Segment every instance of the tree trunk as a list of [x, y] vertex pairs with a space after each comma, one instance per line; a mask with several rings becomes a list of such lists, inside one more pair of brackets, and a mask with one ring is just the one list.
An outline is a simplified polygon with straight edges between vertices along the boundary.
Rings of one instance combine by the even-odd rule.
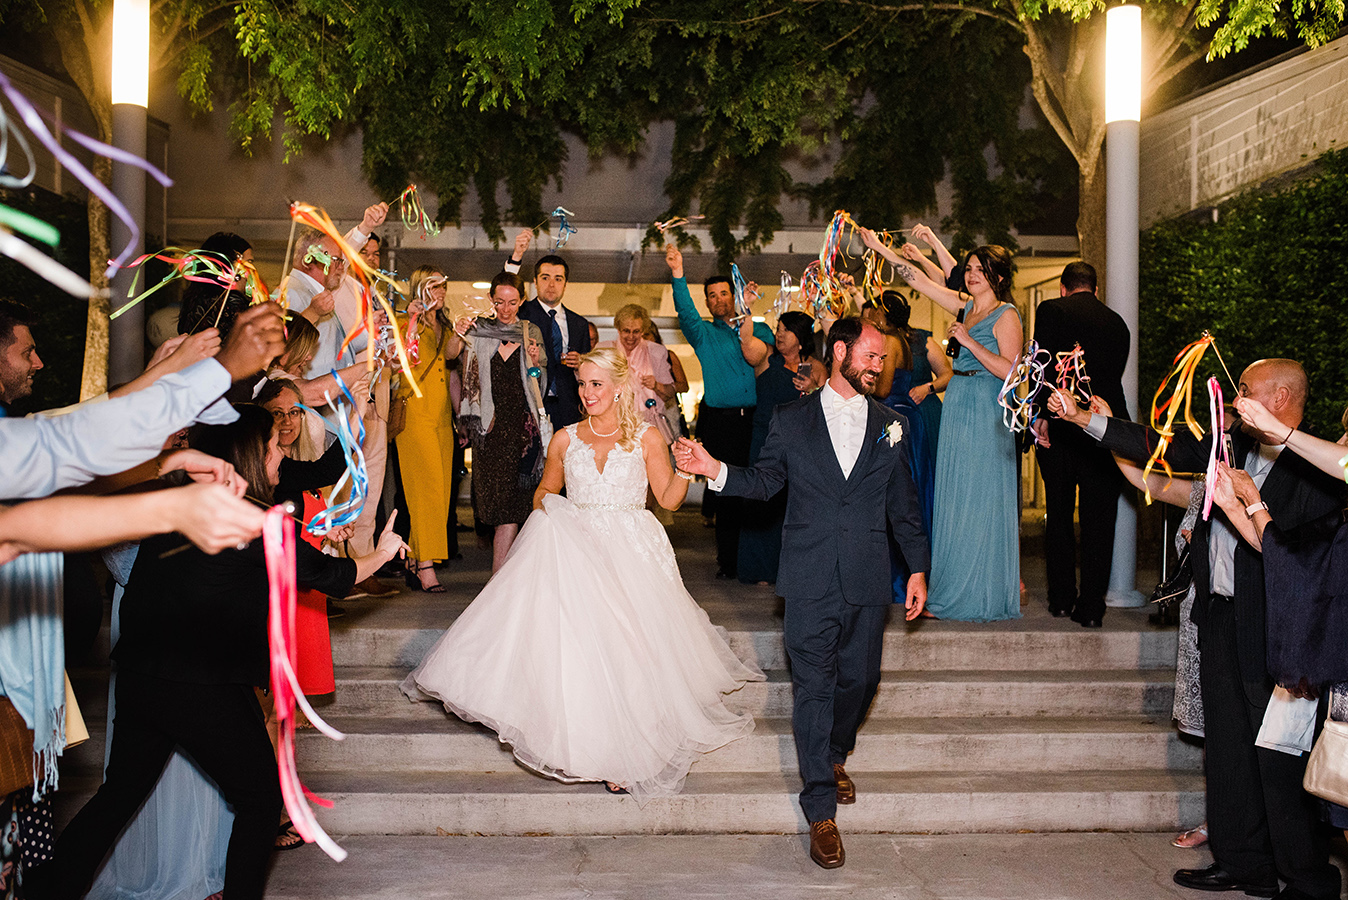
[[[88, 200], [90, 283], [104, 294], [89, 300], [87, 319], [86, 339], [80, 396], [84, 400], [107, 391], [108, 366], [110, 298], [105, 295], [108, 283], [105, 273], [110, 255], [109, 240], [109, 210], [90, 192]], [[91, 168], [92, 173], [104, 183], [110, 183], [112, 163], [107, 157], [95, 156]]]
[[1107, 265], [1106, 252], [1106, 195], [1105, 154], [1096, 152], [1094, 168], [1084, 165], [1079, 167], [1079, 213], [1077, 223], [1080, 258], [1096, 268], [1100, 285], [1104, 284], [1105, 269]]

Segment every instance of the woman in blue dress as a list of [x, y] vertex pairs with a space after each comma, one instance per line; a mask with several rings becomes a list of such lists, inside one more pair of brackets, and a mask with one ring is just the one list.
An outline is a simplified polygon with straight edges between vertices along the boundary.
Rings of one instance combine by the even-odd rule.
[[943, 438], [937, 451], [931, 537], [932, 565], [927, 611], [934, 617], [974, 622], [1019, 618], [1019, 509], [1017, 493], [1018, 456], [1011, 433], [1003, 424], [997, 399], [1001, 384], [1020, 351], [1023, 338], [1022, 324], [1011, 297], [1014, 266], [1009, 251], [999, 246], [982, 246], [965, 257], [963, 292], [939, 284], [883, 244], [871, 230], [862, 229], [864, 243], [886, 258], [906, 282], [954, 315], [963, 311], [963, 320], [951, 324], [947, 337], [960, 345], [942, 412]]

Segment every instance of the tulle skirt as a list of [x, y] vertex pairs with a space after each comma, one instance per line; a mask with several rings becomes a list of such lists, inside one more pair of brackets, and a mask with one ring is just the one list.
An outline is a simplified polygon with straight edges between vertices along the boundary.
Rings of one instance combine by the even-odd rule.
[[723, 696], [764, 675], [755, 667], [741, 662], [683, 586], [667, 535], [651, 513], [644, 510], [583, 509], [555, 494], [525, 522], [505, 564], [402, 685], [411, 699], [436, 698], [457, 716], [492, 727], [526, 768], [561, 781], [611, 781], [627, 789], [638, 802], [678, 793], [691, 764], [700, 756], [752, 731], [753, 716], [728, 711]]

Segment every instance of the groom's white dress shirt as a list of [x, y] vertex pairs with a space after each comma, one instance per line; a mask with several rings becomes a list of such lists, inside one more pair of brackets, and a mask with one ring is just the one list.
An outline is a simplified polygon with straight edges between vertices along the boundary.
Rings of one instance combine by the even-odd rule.
[[[866, 430], [868, 413], [866, 395], [858, 394], [846, 400], [832, 388], [831, 384], [826, 383], [821, 390], [821, 404], [830, 438], [836, 457], [845, 479], [849, 477], [859, 457]], [[722, 491], [728, 476], [728, 467], [723, 462], [716, 477], [707, 485], [714, 491]]]

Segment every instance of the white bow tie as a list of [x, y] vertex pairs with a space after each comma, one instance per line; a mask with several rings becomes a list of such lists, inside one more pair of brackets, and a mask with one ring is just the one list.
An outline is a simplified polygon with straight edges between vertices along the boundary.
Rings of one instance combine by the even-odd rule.
[[865, 395], [858, 394], [851, 398], [845, 399], [840, 395], [835, 393], [832, 399], [834, 411], [850, 411], [855, 412], [865, 408]]

